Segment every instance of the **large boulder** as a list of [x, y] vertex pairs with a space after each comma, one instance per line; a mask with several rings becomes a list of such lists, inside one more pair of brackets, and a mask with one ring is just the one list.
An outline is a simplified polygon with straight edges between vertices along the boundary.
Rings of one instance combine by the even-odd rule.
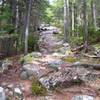
[[24, 80], [28, 79], [32, 76], [33, 76], [38, 79], [43, 76], [47, 75], [49, 73], [53, 71], [45, 67], [42, 67], [37, 64], [25, 64], [24, 66], [23, 64], [20, 75], [21, 79], [25, 79]]
[[88, 69], [82, 68], [67, 68], [60, 70], [57, 72], [45, 77], [40, 78], [39, 82], [40, 81], [47, 89], [52, 89], [53, 88], [54, 89], [56, 87], [66, 88], [71, 86], [74, 85], [79, 85], [77, 84], [81, 85], [79, 84], [89, 81], [91, 77], [90, 76], [91, 71], [86, 70]]
[[20, 75], [20, 78], [23, 80], [25, 80], [29, 78], [29, 77], [26, 71], [22, 71]]
[[[26, 71], [27, 76], [29, 77], [33, 75], [37, 77], [38, 77], [40, 68], [38, 68], [40, 67], [34, 64], [25, 64], [24, 66], [23, 64], [22, 71], [21, 75], [22, 74], [24, 70], [24, 75]], [[26, 76], [26, 75], [25, 74], [25, 76]]]
[[56, 73], [49, 75], [51, 76], [46, 77], [42, 77], [40, 80], [40, 81], [47, 89], [51, 89], [57, 87], [63, 87], [61, 88], [69, 87], [76, 83], [79, 83], [79, 85], [82, 81], [79, 77], [76, 71], [72, 69], [67, 69], [65, 70], [56, 72]]
[[37, 60], [41, 58], [42, 56], [43, 55], [39, 52], [34, 52], [30, 53], [27, 55], [23, 57], [21, 57], [20, 62], [23, 64], [32, 63], [32, 62]]

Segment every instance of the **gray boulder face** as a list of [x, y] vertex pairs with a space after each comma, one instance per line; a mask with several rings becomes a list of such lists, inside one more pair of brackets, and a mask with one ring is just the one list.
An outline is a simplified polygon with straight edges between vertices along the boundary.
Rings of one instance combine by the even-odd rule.
[[25, 80], [29, 78], [29, 77], [26, 71], [22, 71], [20, 75], [20, 78], [23, 80]]
[[0, 88], [0, 100], [6, 100], [6, 98], [4, 90], [1, 86]]
[[85, 95], [79, 95], [75, 96], [71, 99], [74, 100], [93, 100], [95, 99], [91, 96]]
[[33, 75], [37, 77], [38, 77], [39, 73], [39, 69], [40, 69], [38, 65], [32, 64], [25, 64], [27, 65], [23, 65], [22, 70], [26, 72], [29, 77]]
[[31, 55], [36, 58], [38, 58], [42, 57], [42, 54], [39, 52], [32, 52]]
[[66, 88], [71, 86], [75, 84], [81, 84], [83, 82], [79, 77], [78, 73], [74, 70], [70, 69], [66, 69], [68, 70], [59, 71], [47, 77], [43, 77], [39, 80], [43, 86], [44, 86], [48, 89], [54, 89], [56, 87]]
[[71, 87], [73, 85], [79, 85], [85, 82], [90, 81], [91, 75], [90, 76], [91, 71], [86, 70], [88, 69], [82, 68], [65, 68], [63, 71], [63, 69], [58, 71], [58, 72], [52, 74], [48, 76], [40, 78], [40, 80], [39, 80], [43, 86], [44, 85], [47, 89], [53, 89], [51, 88], [55, 89], [53, 88], [58, 87], [64, 88]]
[[64, 62], [60, 60], [56, 60], [54, 61], [49, 61], [47, 65], [47, 67], [54, 69], [54, 70], [58, 71], [60, 67], [64, 64]]

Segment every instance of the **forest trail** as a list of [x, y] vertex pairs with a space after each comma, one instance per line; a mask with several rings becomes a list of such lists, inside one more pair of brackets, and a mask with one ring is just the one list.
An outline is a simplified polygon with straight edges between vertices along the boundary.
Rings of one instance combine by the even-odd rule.
[[49, 31], [44, 31], [40, 33], [40, 50], [43, 54], [43, 52], [46, 53], [51, 53], [55, 52], [55, 47], [56, 47], [63, 44], [63, 40], [62, 42], [60, 39], [59, 40], [55, 34], [54, 35], [52, 30], [47, 30]]
[[[13, 57], [9, 59], [13, 61], [13, 65], [11, 69], [9, 69], [9, 71], [0, 76], [0, 83], [1, 85], [5, 83], [8, 85], [6, 86], [13, 84], [15, 88], [18, 85], [22, 85], [24, 89], [23, 95], [25, 99], [26, 100], [72, 100], [73, 96], [78, 95], [87, 95], [92, 96], [96, 99], [94, 100], [100, 100], [100, 93], [99, 91], [95, 89], [95, 87], [98, 88], [100, 83], [100, 80], [97, 79], [97, 80], [93, 82], [89, 82], [91, 83], [91, 86], [87, 86], [89, 85], [87, 82], [87, 85], [74, 85], [70, 87], [61, 89], [58, 88], [57, 90], [49, 92], [50, 93], [46, 96], [32, 96], [30, 87], [31, 89], [32, 80], [21, 80], [19, 76], [20, 74], [20, 68], [21, 70], [23, 66], [19, 63], [20, 56], [15, 56], [17, 57]], [[39, 72], [40, 77], [42, 74], [42, 77], [48, 74], [49, 76], [48, 72], [51, 72], [50, 76], [48, 78], [52, 76], [55, 76], [56, 73], [60, 73], [58, 72], [60, 71], [56, 72], [55, 69], [63, 70], [63, 68], [70, 64], [69, 62], [61, 64], [62, 60], [61, 57], [65, 55], [60, 53], [59, 54], [59, 49], [63, 47], [63, 41], [58, 38], [57, 35], [58, 34], [54, 35], [52, 31], [44, 31], [40, 33], [40, 42], [39, 40], [40, 50], [42, 55], [40, 56], [43, 56], [37, 59], [32, 61], [33, 65], [36, 64], [37, 66], [36, 70], [37, 70], [39, 66], [40, 71]], [[83, 69], [82, 73], [84, 73], [84, 71], [88, 71]], [[49, 66], [50, 63], [53, 67]], [[29, 61], [26, 63], [30, 63]], [[55, 79], [58, 77], [54, 77]], [[66, 47], [65, 52], [67, 49]], [[59, 66], [60, 63], [60, 68]], [[68, 44], [67, 42], [66, 44]], [[50, 67], [52, 68], [49, 68]], [[77, 70], [78, 72], [78, 69]]]
[[0, 59], [0, 100], [5, 100], [6, 97], [9, 100], [100, 100], [100, 9], [100, 0], [0, 0]]
[[[96, 99], [93, 100], [98, 100], [100, 99], [99, 95], [100, 97], [100, 94], [98, 94], [99, 92], [98, 93], [96, 89], [95, 91], [95, 87], [96, 87], [100, 86], [96, 84], [100, 83], [100, 80], [97, 79], [97, 80], [92, 83], [93, 82], [90, 82], [90, 86], [87, 85], [72, 86], [72, 87], [67, 88], [63, 89], [59, 89], [48, 94], [50, 95], [46, 96], [34, 97], [32, 98], [34, 99], [30, 99], [33, 97], [27, 97], [29, 98], [26, 100], [72, 100], [73, 96], [78, 95], [87, 95], [92, 96]], [[43, 63], [53, 61], [55, 62], [61, 60], [61, 57], [57, 57], [59, 55], [60, 56], [61, 56], [58, 49], [62, 48], [64, 43], [63, 42], [62, 40], [57, 37], [57, 35], [53, 34], [53, 31], [44, 31], [39, 35], [41, 35], [40, 40], [40, 50], [43, 56], [44, 54], [44, 56], [40, 61], [40, 62], [42, 61]], [[63, 67], [64, 67], [64, 65], [60, 65]], [[93, 86], [92, 88], [91, 86], [92, 84]], [[66, 44], [68, 44], [67, 42]], [[55, 57], [53, 56], [57, 56]], [[68, 62], [67, 64], [69, 64]], [[89, 84], [88, 82], [87, 84]], [[69, 50], [69, 47], [68, 48]], [[66, 49], [67, 51], [67, 48]], [[57, 54], [58, 52], [58, 55]]]

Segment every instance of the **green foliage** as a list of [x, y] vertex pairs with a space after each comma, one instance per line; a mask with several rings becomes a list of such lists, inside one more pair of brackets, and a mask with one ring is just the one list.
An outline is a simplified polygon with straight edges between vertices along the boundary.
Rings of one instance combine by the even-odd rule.
[[94, 35], [95, 31], [95, 28], [93, 27], [89, 27], [88, 30], [89, 35]]
[[29, 36], [28, 43], [28, 47], [29, 51], [38, 50], [39, 49], [38, 44], [39, 36], [37, 34], [39, 33], [33, 33], [35, 34], [30, 34]]
[[0, 26], [0, 34], [5, 34], [6, 33], [7, 34], [10, 30], [14, 29], [14, 26], [13, 25], [8, 23], [9, 21], [10, 19], [11, 21], [11, 13], [10, 9], [7, 5], [2, 8], [1, 6], [0, 11], [1, 11], [0, 14], [1, 12], [0, 19], [0, 23], [1, 21]]
[[33, 52], [31, 53], [30, 53], [24, 56], [22, 56], [20, 60], [21, 64], [27, 63], [31, 63], [33, 61], [38, 60], [41, 56], [42, 55], [37, 52]]
[[51, 4], [46, 8], [45, 15], [46, 15], [44, 19], [46, 23], [56, 26], [62, 28], [63, 24], [62, 26], [63, 22], [62, 23], [63, 19], [63, 1], [61, 0], [54, 0], [52, 4]]
[[78, 33], [79, 37], [81, 37], [85, 34], [83, 34], [83, 30], [82, 26], [76, 26], [78, 27], [74, 27], [76, 28], [71, 32]]
[[31, 63], [33, 61], [33, 57], [29, 54], [23, 57], [21, 57], [20, 62], [22, 64], [27, 63]]
[[6, 34], [12, 30], [13, 28], [14, 30], [14, 26], [11, 24], [3, 24], [1, 25], [0, 34]]
[[46, 15], [44, 19], [45, 22], [49, 24], [52, 22], [53, 22], [53, 15], [54, 17], [52, 10], [52, 8], [50, 7], [48, 7], [45, 12], [45, 16]]
[[32, 83], [31, 90], [32, 90], [32, 94], [35, 95], [42, 95], [43, 96], [47, 94], [47, 90], [42, 86], [40, 82], [35, 79], [34, 79]]
[[4, 39], [9, 38], [13, 38], [15, 40], [19, 39], [18, 38], [18, 34], [2, 34], [0, 37], [0, 39], [2, 39], [6, 38]]
[[95, 42], [100, 40], [100, 28], [99, 30], [95, 30], [94, 27], [90, 27], [88, 28], [89, 40], [90, 44], [91, 42]]
[[71, 37], [70, 40], [69, 40], [71, 45], [81, 45], [83, 42], [83, 37]]
[[7, 6], [3, 7], [5, 8], [0, 8], [1, 13], [0, 17], [0, 21], [3, 20], [8, 20], [6, 21], [10, 20], [11, 16], [11, 12], [9, 7]]
[[99, 52], [100, 50], [100, 44], [96, 44], [92, 46], [96, 49], [95, 50]]

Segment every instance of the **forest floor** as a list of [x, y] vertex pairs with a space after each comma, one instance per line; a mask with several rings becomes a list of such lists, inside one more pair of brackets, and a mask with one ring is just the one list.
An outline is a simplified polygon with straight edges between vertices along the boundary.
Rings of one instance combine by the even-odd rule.
[[[19, 55], [9, 58], [13, 63], [13, 66], [7, 71], [2, 74], [0, 74], [0, 84], [4, 83], [17, 85], [18, 84], [23, 84], [24, 88], [25, 88], [24, 91], [24, 97], [25, 99], [23, 100], [72, 100], [73, 96], [78, 95], [83, 95], [81, 94], [86, 95], [93, 96], [94, 98], [94, 100], [100, 100], [100, 80], [99, 78], [94, 81], [88, 83], [84, 85], [85, 84], [81, 85], [74, 85], [68, 88], [61, 89], [59, 90], [60, 89], [51, 92], [46, 96], [32, 96], [31, 94], [31, 90], [30, 90], [32, 82], [31, 80], [21, 80], [19, 76], [20, 74], [20, 70], [22, 66], [19, 61], [20, 57], [20, 55]], [[40, 42], [45, 43], [46, 43], [44, 47], [41, 48], [41, 53], [44, 55], [42, 56], [46, 55], [44, 56], [48, 58], [46, 58], [40, 59], [43, 60], [52, 60], [52, 56], [50, 59], [50, 55], [55, 52], [56, 52], [57, 48], [54, 48], [62, 41], [58, 39], [56, 35], [52, 34], [52, 31], [46, 31], [41, 33], [42, 41]], [[93, 63], [97, 61], [97, 63], [100, 63], [98, 59], [93, 59], [85, 57], [86, 58], [83, 58], [79, 61]], [[99, 71], [96, 72], [100, 73]]]

